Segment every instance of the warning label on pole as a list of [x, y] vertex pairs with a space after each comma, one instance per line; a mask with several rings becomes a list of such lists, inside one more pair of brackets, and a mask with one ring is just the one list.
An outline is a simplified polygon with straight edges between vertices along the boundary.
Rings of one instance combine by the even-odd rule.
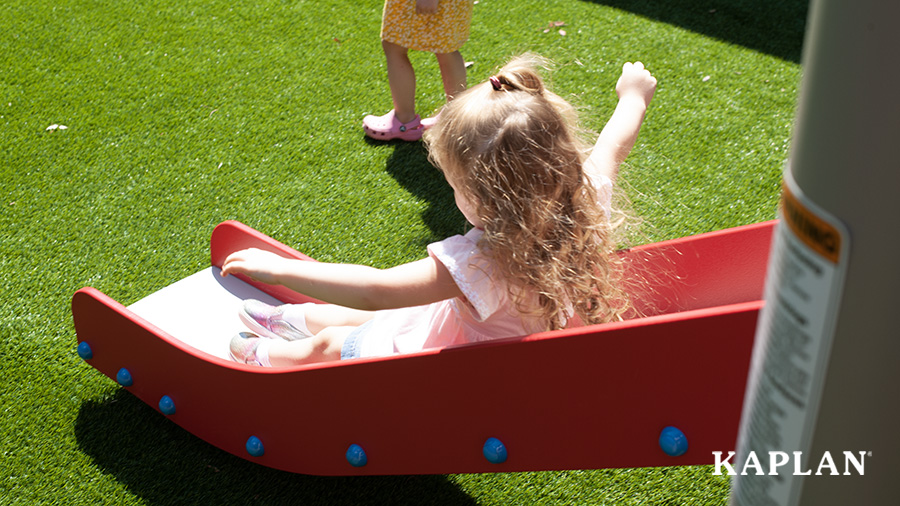
[[782, 219], [791, 229], [795, 238], [801, 241], [804, 245], [829, 262], [837, 264], [840, 259], [841, 234], [837, 227], [829, 223], [814, 213], [807, 207], [791, 192], [789, 187], [785, 184], [783, 189], [782, 206]]
[[[786, 171], [779, 222], [776, 229], [766, 282], [765, 296], [766, 304], [759, 319], [734, 468], [736, 476], [733, 483], [732, 504], [749, 505], [797, 505], [799, 498], [801, 481], [809, 472], [810, 460], [814, 465], [818, 458], [808, 455], [822, 390], [847, 263], [849, 236], [844, 225], [804, 197]], [[791, 465], [772, 466], [765, 464], [771, 455], [791, 455]]]

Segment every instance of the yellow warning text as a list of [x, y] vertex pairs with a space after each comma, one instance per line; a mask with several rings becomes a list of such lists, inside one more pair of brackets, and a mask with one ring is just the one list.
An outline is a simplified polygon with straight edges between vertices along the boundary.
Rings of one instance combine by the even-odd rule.
[[818, 216], [801, 202], [790, 190], [787, 185], [783, 185], [782, 204], [782, 212], [783, 218], [793, 232], [803, 243], [826, 259], [836, 264], [840, 256], [841, 244], [841, 235], [837, 229]]

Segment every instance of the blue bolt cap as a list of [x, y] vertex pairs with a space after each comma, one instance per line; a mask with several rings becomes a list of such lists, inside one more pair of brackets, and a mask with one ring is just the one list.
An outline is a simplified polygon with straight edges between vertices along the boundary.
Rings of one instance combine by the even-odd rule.
[[260, 439], [255, 436], [251, 436], [247, 441], [246, 445], [246, 449], [249, 454], [254, 457], [261, 457], [265, 452], [264, 447]]
[[346, 452], [346, 459], [352, 466], [357, 467], [361, 467], [367, 465], [367, 456], [365, 452], [362, 447], [357, 444], [351, 444]]
[[93, 358], [93, 353], [91, 348], [88, 343], [83, 341], [79, 344], [77, 348], [77, 352], [80, 358], [84, 360], [89, 360]]
[[675, 457], [683, 455], [688, 449], [688, 442], [687, 438], [683, 432], [677, 428], [672, 426], [667, 426], [662, 431], [659, 437], [659, 444], [661, 448], [667, 455]]
[[483, 455], [490, 463], [499, 464], [504, 462], [507, 460], [508, 456], [507, 450], [504, 444], [497, 438], [491, 437], [486, 440], [483, 446]]
[[116, 376], [116, 380], [120, 385], [124, 387], [128, 387], [133, 385], [133, 379], [130, 372], [125, 368], [121, 368], [118, 372]]
[[159, 408], [162, 413], [168, 416], [175, 414], [176, 410], [175, 404], [172, 398], [165, 394], [159, 401]]

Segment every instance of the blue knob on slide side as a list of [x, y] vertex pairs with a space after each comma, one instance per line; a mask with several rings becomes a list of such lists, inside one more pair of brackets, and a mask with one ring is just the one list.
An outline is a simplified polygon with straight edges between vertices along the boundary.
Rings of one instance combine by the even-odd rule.
[[683, 432], [677, 428], [672, 426], [667, 426], [661, 431], [659, 438], [659, 444], [661, 448], [667, 455], [675, 457], [682, 455], [688, 450], [688, 442], [687, 438]]
[[159, 408], [162, 413], [166, 415], [172, 415], [176, 413], [176, 408], [173, 399], [167, 395], [163, 395], [159, 402]]
[[499, 464], [504, 462], [507, 460], [508, 456], [507, 450], [505, 446], [498, 438], [490, 437], [485, 442], [483, 446], [483, 455], [490, 463]]
[[89, 360], [93, 358], [93, 353], [91, 348], [88, 343], [83, 341], [79, 344], [77, 348], [77, 352], [80, 358], [84, 360]]
[[367, 456], [365, 452], [362, 447], [357, 444], [351, 444], [346, 452], [346, 459], [352, 466], [357, 467], [361, 467], [367, 465]]
[[251, 456], [256, 457], [260, 457], [265, 454], [265, 450], [263, 444], [260, 439], [255, 436], [251, 436], [247, 441], [245, 446], [246, 450]]
[[124, 387], [128, 387], [133, 385], [133, 379], [131, 373], [125, 368], [121, 368], [118, 372], [116, 376], [116, 380], [120, 385]]

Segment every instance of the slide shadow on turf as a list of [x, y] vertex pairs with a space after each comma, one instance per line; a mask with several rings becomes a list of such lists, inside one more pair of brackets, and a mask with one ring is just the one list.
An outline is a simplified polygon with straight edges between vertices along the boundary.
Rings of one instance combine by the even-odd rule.
[[346, 505], [371, 504], [401, 505], [405, 504], [474, 505], [475, 501], [444, 476], [329, 477], [308, 476], [275, 470], [243, 460], [206, 443], [178, 426], [124, 390], [119, 390], [108, 398], [82, 403], [73, 429], [80, 448], [102, 472], [113, 476], [132, 493], [150, 505], [205, 504], [221, 506], [311, 504]]

